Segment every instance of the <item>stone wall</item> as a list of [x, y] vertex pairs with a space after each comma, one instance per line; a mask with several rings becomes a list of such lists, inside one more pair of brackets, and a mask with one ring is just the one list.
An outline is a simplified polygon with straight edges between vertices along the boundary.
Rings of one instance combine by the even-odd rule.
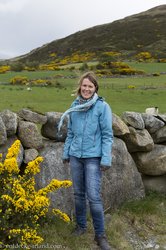
[[[110, 207], [114, 208], [120, 206], [124, 201], [144, 198], [146, 190], [152, 190], [166, 193], [166, 115], [153, 115], [144, 113], [128, 112], [124, 112], [121, 117], [113, 113], [113, 121], [114, 141], [112, 153], [112, 167], [103, 174], [103, 184], [102, 192], [105, 210], [109, 209]], [[40, 114], [26, 109], [22, 109], [17, 113], [7, 110], [0, 111], [0, 153], [3, 153], [3, 158], [5, 158], [7, 150], [16, 139], [20, 140], [22, 145], [19, 156], [18, 161], [20, 168], [21, 168], [30, 161], [34, 159], [39, 155], [45, 157], [41, 165], [41, 171], [36, 177], [36, 183], [38, 189], [48, 184], [50, 180], [54, 178], [63, 180], [66, 179], [71, 179], [70, 171], [70, 167], [63, 164], [61, 159], [63, 147], [67, 131], [67, 119], [65, 121], [60, 134], [57, 133], [57, 127], [61, 114], [57, 112], [48, 112], [44, 114]], [[58, 207], [69, 213], [73, 214], [73, 192], [72, 187], [68, 189], [64, 189], [50, 195], [53, 206]]]

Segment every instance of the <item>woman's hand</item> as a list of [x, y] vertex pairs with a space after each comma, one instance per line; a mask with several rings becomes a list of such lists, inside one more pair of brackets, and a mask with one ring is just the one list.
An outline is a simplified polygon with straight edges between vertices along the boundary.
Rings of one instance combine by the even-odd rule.
[[69, 158], [61, 160], [63, 161], [63, 164], [68, 164], [70, 160], [69, 159]]
[[111, 167], [109, 166], [108, 166], [100, 165], [100, 170], [102, 171], [106, 171]]

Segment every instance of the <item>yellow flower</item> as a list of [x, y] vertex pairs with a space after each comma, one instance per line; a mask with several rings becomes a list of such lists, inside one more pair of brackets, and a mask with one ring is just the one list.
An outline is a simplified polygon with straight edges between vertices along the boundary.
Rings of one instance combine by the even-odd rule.
[[38, 217], [44, 217], [48, 212], [48, 208], [44, 208], [38, 215], [40, 216]]
[[23, 198], [24, 197], [25, 199], [26, 195], [25, 190], [24, 189], [21, 184], [20, 184], [18, 180], [14, 180], [13, 186], [12, 190], [14, 195], [17, 197], [22, 197]]
[[29, 197], [30, 199], [31, 195], [32, 197], [35, 192], [36, 192], [35, 189], [35, 181], [34, 177], [30, 178], [27, 180], [26, 181], [24, 177], [20, 179], [20, 181], [22, 184], [22, 188], [27, 191], [26, 192], [27, 197]]
[[22, 229], [10, 229], [9, 232], [11, 234], [20, 234], [21, 230]]
[[72, 184], [72, 182], [67, 180], [62, 181], [55, 179], [54, 179], [44, 188], [39, 190], [38, 193], [38, 194], [42, 194], [45, 195], [50, 192], [55, 191], [60, 188], [63, 187], [65, 187], [66, 188], [71, 186]]
[[35, 210], [39, 210], [45, 207], [48, 207], [50, 202], [49, 203], [49, 198], [44, 196], [38, 195], [37, 195], [34, 200], [33, 202], [33, 206], [32, 209]]
[[13, 199], [8, 195], [2, 195], [1, 197], [2, 199], [7, 201], [8, 202], [13, 202]]
[[38, 215], [34, 215], [35, 222], [36, 221], [40, 218], [39, 217]]
[[12, 157], [13, 158], [5, 159], [3, 166], [5, 171], [6, 170], [9, 174], [10, 173], [14, 172], [15, 173], [19, 173], [19, 169], [16, 158]]
[[43, 241], [43, 238], [37, 235], [37, 234], [36, 230], [32, 229], [23, 229], [22, 232], [21, 242], [19, 243], [27, 245], [28, 243], [39, 244]]
[[53, 209], [52, 212], [56, 215], [57, 215], [66, 222], [70, 222], [70, 219], [67, 214], [62, 212], [58, 209]]
[[39, 164], [43, 161], [43, 158], [41, 157], [37, 157], [36, 159], [28, 163], [28, 164], [25, 170], [25, 174], [26, 174], [30, 173], [35, 175], [36, 174], [40, 172]]
[[68, 188], [68, 187], [72, 186], [72, 181], [68, 180], [63, 180], [62, 183], [62, 187]]
[[21, 144], [19, 140], [16, 140], [8, 150], [8, 152], [6, 156], [6, 160], [7, 159], [14, 157], [17, 157], [20, 150], [20, 146]]
[[14, 205], [17, 212], [20, 211], [29, 211], [30, 210], [30, 206], [28, 200], [27, 200], [24, 198], [19, 198], [19, 199], [13, 202], [13, 206]]
[[4, 165], [0, 162], [0, 174], [3, 173], [4, 169]]

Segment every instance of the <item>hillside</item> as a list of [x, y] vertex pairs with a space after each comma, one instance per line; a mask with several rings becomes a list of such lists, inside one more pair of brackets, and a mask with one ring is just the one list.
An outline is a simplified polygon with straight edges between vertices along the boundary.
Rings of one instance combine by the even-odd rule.
[[53, 41], [38, 48], [23, 56], [14, 59], [21, 60], [22, 62], [31, 61], [38, 61], [41, 63], [48, 62], [52, 60], [50, 56], [51, 53], [56, 53], [56, 55], [59, 59], [67, 56], [71, 56], [75, 52], [79, 53], [90, 52], [95, 52], [96, 56], [101, 52], [106, 51], [116, 51], [121, 52], [126, 57], [136, 54], [141, 51], [150, 51], [153, 55], [156, 54], [160, 57], [164, 57], [166, 53], [166, 5], [161, 5], [141, 13], [126, 17], [126, 18], [109, 23], [92, 27], [75, 33], [68, 36], [64, 38]]

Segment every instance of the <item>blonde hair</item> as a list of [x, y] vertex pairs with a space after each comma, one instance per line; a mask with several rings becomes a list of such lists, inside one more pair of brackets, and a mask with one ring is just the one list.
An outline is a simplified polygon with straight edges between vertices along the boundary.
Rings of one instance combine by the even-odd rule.
[[94, 84], [95, 88], [95, 91], [97, 94], [99, 87], [96, 76], [94, 73], [95, 72], [90, 71], [85, 73], [80, 77], [78, 84], [79, 85], [77, 89], [76, 90], [76, 94], [79, 95], [81, 94], [81, 85], [84, 79], [87, 79]]

